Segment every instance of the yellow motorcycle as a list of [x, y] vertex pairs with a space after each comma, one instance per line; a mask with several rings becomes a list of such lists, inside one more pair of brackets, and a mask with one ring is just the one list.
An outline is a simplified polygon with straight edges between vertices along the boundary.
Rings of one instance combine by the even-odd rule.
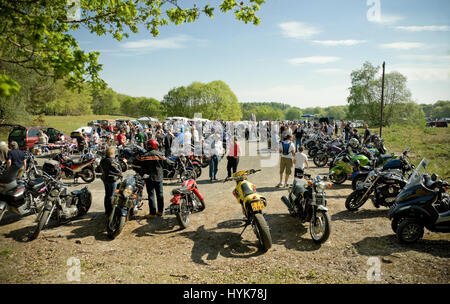
[[250, 169], [252, 170], [243, 170], [235, 173], [229, 178], [227, 177], [224, 182], [235, 180], [236, 184], [233, 194], [241, 205], [243, 213], [245, 217], [245, 223], [244, 228], [240, 235], [242, 235], [247, 226], [251, 225], [259, 241], [259, 244], [262, 250], [266, 251], [270, 249], [272, 245], [272, 239], [270, 233], [269, 227], [263, 215], [262, 211], [267, 205], [266, 198], [257, 193], [256, 188], [253, 184], [247, 181], [247, 176], [262, 170]]

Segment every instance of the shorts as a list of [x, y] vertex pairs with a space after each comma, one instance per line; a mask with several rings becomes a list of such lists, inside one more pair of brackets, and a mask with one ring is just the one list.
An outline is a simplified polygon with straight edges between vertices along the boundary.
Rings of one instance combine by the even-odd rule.
[[284, 157], [281, 157], [280, 164], [280, 174], [281, 174], [285, 171], [286, 171], [286, 175], [290, 175], [292, 171], [293, 161], [292, 159]]

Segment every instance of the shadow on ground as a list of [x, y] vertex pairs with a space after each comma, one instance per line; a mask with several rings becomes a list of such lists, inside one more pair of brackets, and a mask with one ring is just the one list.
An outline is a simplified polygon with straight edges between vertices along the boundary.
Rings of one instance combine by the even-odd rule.
[[352, 221], [365, 219], [376, 218], [387, 217], [388, 209], [377, 209], [373, 210], [361, 209], [363, 210], [354, 211], [354, 212], [346, 210], [336, 213], [331, 216], [331, 220], [334, 221]]

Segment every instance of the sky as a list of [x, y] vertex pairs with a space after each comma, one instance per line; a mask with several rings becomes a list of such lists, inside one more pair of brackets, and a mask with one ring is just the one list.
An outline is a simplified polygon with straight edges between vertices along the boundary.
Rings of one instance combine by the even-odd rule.
[[[120, 42], [105, 36], [99, 37], [82, 30], [75, 33], [81, 48], [87, 51], [100, 51], [99, 61], [103, 66], [101, 76], [111, 88], [117, 92], [137, 97], [151, 97], [161, 100], [168, 91], [178, 86], [187, 86], [195, 81], [207, 83], [216, 80], [221, 80], [228, 84], [240, 102], [279, 102], [302, 108], [308, 107], [346, 105], [350, 84], [350, 74], [353, 70], [360, 69], [366, 60], [379, 67], [386, 61], [386, 73], [397, 71], [406, 76], [415, 102], [429, 104], [441, 100], [450, 100], [450, 0], [309, 0], [266, 0], [257, 14], [261, 19], [261, 24], [257, 26], [237, 21], [232, 12], [222, 13], [216, 7], [214, 19], [203, 15], [196, 22], [177, 26], [171, 25], [160, 28], [160, 35], [156, 38], [143, 29]], [[218, 0], [196, 0], [200, 4], [207, 3], [218, 4]], [[180, 4], [188, 6], [193, 0], [179, 0]]]

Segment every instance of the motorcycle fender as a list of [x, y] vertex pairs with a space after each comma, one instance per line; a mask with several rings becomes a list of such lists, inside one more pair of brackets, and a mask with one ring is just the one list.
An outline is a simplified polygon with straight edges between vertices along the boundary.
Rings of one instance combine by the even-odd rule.
[[170, 201], [172, 204], [179, 205], [180, 201], [181, 195], [176, 195], [178, 196], [174, 196]]
[[401, 217], [403, 213], [404, 214], [408, 214], [411, 213], [420, 214], [424, 215], [424, 218], [425, 222], [429, 222], [429, 221], [431, 218], [431, 216], [428, 211], [418, 206], [405, 206], [397, 209], [393, 212], [391, 212], [390, 211], [388, 215], [391, 220], [394, 217]]
[[7, 208], [7, 203], [3, 201], [0, 201], [0, 212], [4, 211], [3, 210]]
[[330, 170], [330, 175], [339, 174], [343, 171], [342, 170], [340, 167], [335, 167]]
[[126, 208], [122, 208], [121, 211], [121, 215], [126, 217], [128, 213], [128, 210]]
[[47, 204], [44, 208], [44, 210], [51, 211], [53, 206], [53, 204]]
[[319, 210], [327, 212], [328, 210], [329, 209], [324, 206], [320, 205], [318, 207], [317, 205], [317, 210]]

